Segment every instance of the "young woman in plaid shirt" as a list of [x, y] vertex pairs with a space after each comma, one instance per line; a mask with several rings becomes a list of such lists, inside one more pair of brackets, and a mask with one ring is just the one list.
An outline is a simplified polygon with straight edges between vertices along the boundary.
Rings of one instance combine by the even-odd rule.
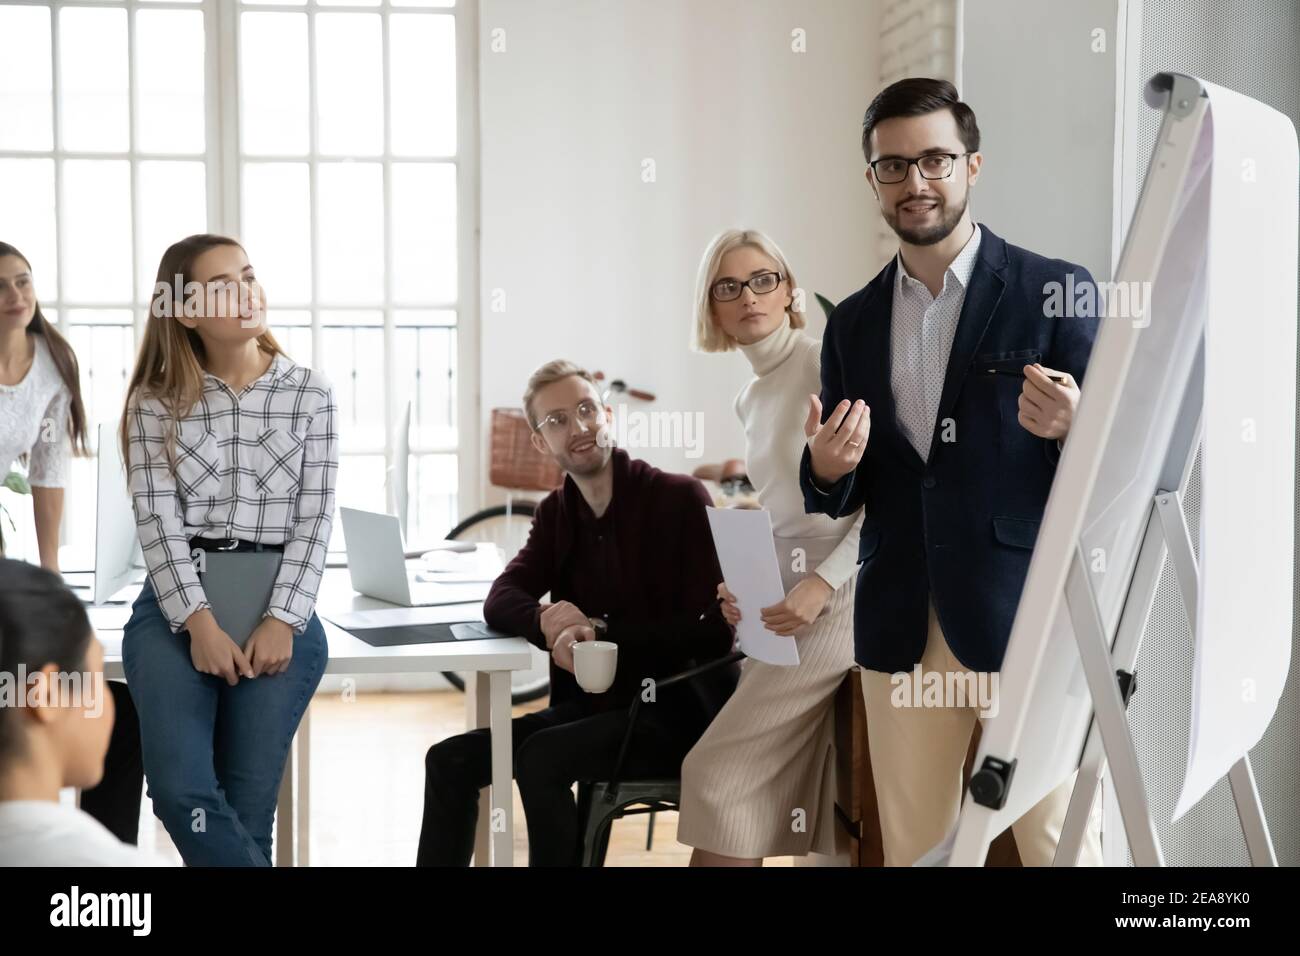
[[[163, 255], [142, 345], [127, 392], [120, 436], [148, 578], [124, 630], [123, 665], [139, 712], [145, 770], [154, 807], [188, 865], [271, 865], [271, 831], [277, 791], [292, 737], [325, 669], [326, 637], [314, 612], [333, 516], [338, 455], [337, 410], [332, 389], [319, 373], [291, 362], [265, 327], [265, 299], [242, 246], [228, 238], [198, 234], [175, 244]], [[269, 604], [243, 650], [219, 627], [205, 595], [191, 554], [198, 550], [268, 551], [283, 551]]]

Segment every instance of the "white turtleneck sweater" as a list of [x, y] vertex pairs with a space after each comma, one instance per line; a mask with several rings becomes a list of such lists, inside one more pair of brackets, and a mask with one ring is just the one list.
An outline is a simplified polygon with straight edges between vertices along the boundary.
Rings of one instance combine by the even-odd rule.
[[[788, 318], [777, 329], [756, 343], [739, 347], [752, 366], [756, 376], [741, 389], [734, 402], [747, 438], [746, 468], [761, 505], [770, 512], [786, 592], [801, 578], [814, 571], [836, 590], [855, 572], [862, 513], [835, 519], [819, 514], [806, 514], [799, 479], [799, 467], [806, 440], [803, 428], [809, 409], [809, 395], [820, 393], [820, 343], [790, 326]], [[800, 562], [795, 550], [802, 547], [804, 558]]]

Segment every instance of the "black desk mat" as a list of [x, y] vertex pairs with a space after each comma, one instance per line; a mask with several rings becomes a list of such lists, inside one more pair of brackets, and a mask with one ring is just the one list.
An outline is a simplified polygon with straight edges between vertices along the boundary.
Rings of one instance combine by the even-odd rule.
[[373, 647], [386, 647], [430, 643], [436, 643], [497, 638], [503, 635], [491, 632], [476, 634], [468, 634], [458, 639], [452, 632], [453, 623], [436, 623], [431, 624], [370, 628], [358, 628], [348, 632]]

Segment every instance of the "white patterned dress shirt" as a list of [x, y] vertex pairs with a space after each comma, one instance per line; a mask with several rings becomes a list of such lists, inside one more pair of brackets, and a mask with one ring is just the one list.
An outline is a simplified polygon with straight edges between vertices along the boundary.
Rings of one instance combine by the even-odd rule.
[[976, 261], [981, 235], [978, 225], [974, 225], [974, 233], [946, 270], [940, 294], [935, 298], [922, 282], [908, 274], [898, 253], [891, 319], [891, 383], [899, 427], [924, 462], [928, 460], [950, 353], [970, 278]]

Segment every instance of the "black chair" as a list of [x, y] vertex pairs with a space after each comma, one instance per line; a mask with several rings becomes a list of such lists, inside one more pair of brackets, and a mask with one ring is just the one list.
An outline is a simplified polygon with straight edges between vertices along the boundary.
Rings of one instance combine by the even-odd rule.
[[[603, 866], [608, 846], [611, 827], [616, 820], [633, 815], [650, 814], [646, 846], [647, 851], [652, 847], [655, 813], [679, 810], [681, 775], [656, 779], [621, 780], [622, 771], [630, 745], [641, 702], [639, 693], [630, 705], [628, 726], [613, 770], [608, 781], [578, 782], [578, 810], [583, 843], [581, 865], [585, 867]], [[657, 691], [709, 674], [717, 678], [711, 696], [695, 687], [704, 704], [715, 714], [736, 686], [735, 664], [746, 656], [738, 651], [656, 682]]]

